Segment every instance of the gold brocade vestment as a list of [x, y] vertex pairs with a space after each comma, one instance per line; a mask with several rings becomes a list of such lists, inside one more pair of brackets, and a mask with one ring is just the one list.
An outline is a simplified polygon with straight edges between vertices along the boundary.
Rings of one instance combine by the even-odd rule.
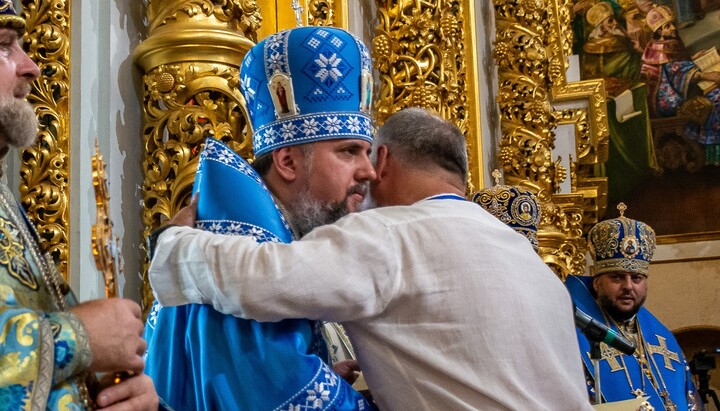
[[68, 289], [50, 258], [39, 250], [37, 235], [6, 185], [0, 182], [0, 403], [5, 409], [20, 410], [75, 410], [83, 407], [80, 392], [85, 389], [84, 383], [77, 384], [77, 376], [87, 369], [92, 359], [87, 333], [77, 317], [65, 311], [66, 298], [74, 303], [73, 296], [62, 296], [61, 290]]

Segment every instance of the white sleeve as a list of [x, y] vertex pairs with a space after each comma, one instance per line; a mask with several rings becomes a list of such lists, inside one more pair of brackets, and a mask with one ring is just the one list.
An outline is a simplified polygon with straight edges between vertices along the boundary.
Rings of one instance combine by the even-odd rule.
[[391, 233], [386, 226], [373, 218], [351, 215], [334, 224], [317, 228], [301, 240], [289, 244], [269, 243], [258, 244], [249, 237], [221, 235], [185, 227], [175, 227], [168, 229], [160, 235], [148, 274], [155, 296], [162, 305], [171, 306], [192, 303], [211, 304], [217, 310], [226, 314], [263, 321], [276, 321], [287, 318], [306, 318], [340, 322], [371, 316], [382, 311], [399, 285], [398, 262]]

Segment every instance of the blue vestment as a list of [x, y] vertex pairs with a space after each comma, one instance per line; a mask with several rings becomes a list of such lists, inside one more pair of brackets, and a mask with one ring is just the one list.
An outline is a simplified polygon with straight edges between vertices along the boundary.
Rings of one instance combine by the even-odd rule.
[[[193, 304], [176, 307], [161, 307], [155, 302], [144, 332], [148, 347], [145, 372], [152, 377], [159, 396], [170, 406], [177, 410], [372, 410], [371, 405], [320, 358], [327, 360], [327, 347], [323, 339], [319, 322], [302, 319], [290, 319], [274, 323], [264, 323], [221, 314], [208, 305]], [[219, 141], [208, 139], [200, 159], [193, 192], [200, 192], [196, 227], [223, 234], [252, 236], [257, 241], [288, 242], [292, 240], [291, 231], [261, 179], [241, 157]], [[238, 275], [242, 275], [242, 267], [238, 267]]]
[[[643, 306], [637, 314], [637, 324], [644, 340], [644, 349], [652, 351], [650, 365], [657, 382], [653, 384], [641, 370], [637, 358], [633, 355], [625, 355], [601, 343], [602, 358], [599, 362], [602, 394], [605, 403], [635, 398], [632, 390], [641, 389], [649, 396], [649, 401], [656, 411], [666, 410], [660, 391], [667, 389], [671, 401], [677, 406], [677, 410], [701, 410], [697, 400], [697, 393], [682, 351], [672, 333]], [[606, 323], [605, 317], [590, 291], [592, 287], [592, 277], [568, 276], [565, 283], [575, 305], [601, 323]], [[594, 368], [590, 358], [590, 344], [586, 336], [578, 328], [577, 333], [582, 359], [590, 380], [588, 388], [591, 396], [595, 395], [593, 384]], [[609, 324], [616, 332], [621, 333], [614, 324]]]

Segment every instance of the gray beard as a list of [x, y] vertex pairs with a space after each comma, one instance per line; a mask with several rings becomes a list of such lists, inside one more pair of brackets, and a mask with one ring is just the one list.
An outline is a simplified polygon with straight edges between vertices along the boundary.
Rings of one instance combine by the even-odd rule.
[[7, 145], [22, 148], [26, 148], [32, 145], [35, 141], [37, 137], [38, 127], [38, 121], [31, 104], [26, 101], [10, 97], [12, 98], [0, 98], [0, 145]]
[[307, 191], [305, 189], [296, 203], [288, 206], [289, 216], [290, 223], [297, 232], [298, 237], [300, 238], [319, 226], [332, 223], [336, 221], [349, 213], [346, 206], [345, 201], [341, 201], [330, 203], [326, 203], [310, 198]]

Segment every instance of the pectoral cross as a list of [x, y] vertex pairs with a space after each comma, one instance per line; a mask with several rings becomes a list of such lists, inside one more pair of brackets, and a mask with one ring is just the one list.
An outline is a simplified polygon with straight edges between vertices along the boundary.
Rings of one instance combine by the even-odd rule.
[[301, 6], [299, 0], [292, 0], [291, 6], [295, 12], [296, 22], [297, 27], [301, 27], [303, 26], [302, 19], [303, 8]]
[[678, 353], [673, 352], [668, 349], [666, 343], [666, 338], [660, 336], [656, 334], [657, 340], [658, 338], [659, 345], [654, 345], [648, 344], [648, 350], [651, 355], [657, 353], [663, 356], [665, 368], [672, 371], [675, 371], [672, 365], [671, 360], [673, 360], [680, 363]]

